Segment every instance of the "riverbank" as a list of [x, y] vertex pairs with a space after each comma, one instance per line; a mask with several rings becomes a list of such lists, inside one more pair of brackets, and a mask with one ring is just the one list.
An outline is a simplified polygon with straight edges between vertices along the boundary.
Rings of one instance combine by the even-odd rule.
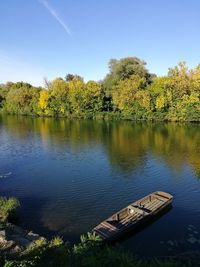
[[34, 233], [30, 231], [25, 230], [20, 227], [8, 222], [0, 222], [0, 255], [14, 255], [19, 254], [23, 252], [31, 246], [33, 242], [44, 240], [46, 240], [44, 238], [39, 236], [39, 235]]
[[68, 114], [57, 114], [57, 115], [30, 113], [10, 113], [0, 109], [0, 115], [17, 116], [31, 117], [38, 118], [47, 118], [58, 119], [79, 120], [83, 120], [116, 121], [123, 121], [144, 122], [162, 122], [191, 123], [199, 123], [200, 121], [200, 112], [198, 112], [198, 114], [195, 118], [189, 117], [185, 118], [181, 117], [177, 118], [170, 118], [167, 112], [160, 113], [158, 112], [150, 112], [147, 114], [136, 114], [138, 113], [127, 115], [120, 112], [104, 112], [90, 113]]
[[[155, 267], [168, 267], [191, 266], [193, 267], [198, 266], [200, 256], [198, 253], [194, 254], [186, 254], [171, 258], [148, 260], [144, 260], [134, 256], [124, 251], [119, 247], [117, 247], [102, 245], [101, 241], [98, 236], [89, 233], [80, 237], [80, 243], [73, 246], [68, 243], [64, 243], [61, 238], [57, 237], [49, 241], [39, 235], [23, 229], [15, 225], [8, 222], [9, 215], [8, 217], [0, 222], [0, 266], [7, 267], [27, 267], [31, 266], [36, 267], [70, 267], [68, 266], [79, 267], [81, 266], [86, 267], [115, 266], [146, 267], [144, 266]], [[0, 215], [5, 212], [5, 207], [11, 200], [3, 198], [4, 205], [0, 206]], [[12, 201], [8, 215], [12, 214], [18, 207]]]

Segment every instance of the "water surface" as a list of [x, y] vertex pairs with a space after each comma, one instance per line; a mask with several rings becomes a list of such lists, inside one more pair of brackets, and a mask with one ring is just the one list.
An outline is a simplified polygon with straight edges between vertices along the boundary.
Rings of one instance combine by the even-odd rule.
[[10, 116], [0, 116], [0, 195], [15, 196], [21, 201], [22, 206], [19, 213], [19, 224], [27, 229], [31, 229], [48, 237], [59, 235], [73, 243], [78, 241], [79, 235], [88, 231], [108, 216], [132, 202], [156, 190], [166, 191], [174, 195], [174, 201], [173, 208], [158, 220], [140, 232], [124, 240], [121, 244], [127, 249], [144, 256], [171, 255], [178, 252], [200, 249], [200, 131], [200, 125], [196, 124], [148, 123], [120, 122], [86, 121], [45, 118], [37, 118]]

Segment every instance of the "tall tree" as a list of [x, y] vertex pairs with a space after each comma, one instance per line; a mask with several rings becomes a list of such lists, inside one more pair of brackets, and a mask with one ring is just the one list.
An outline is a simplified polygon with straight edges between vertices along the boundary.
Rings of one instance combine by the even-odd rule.
[[30, 88], [25, 85], [22, 84], [22, 87], [18, 87], [18, 84], [14, 89], [10, 89], [6, 97], [5, 108], [5, 109], [8, 113], [25, 114], [37, 114], [38, 104], [38, 103], [40, 88], [30, 87]]
[[68, 83], [62, 79], [58, 78], [59, 79], [55, 79], [51, 84], [49, 88], [49, 95], [48, 99], [50, 111], [54, 117], [55, 116], [63, 115], [69, 112], [69, 99], [68, 101], [69, 88]]
[[65, 79], [68, 83], [69, 82], [73, 80], [73, 79], [77, 79], [83, 81], [83, 78], [81, 76], [74, 74], [72, 74], [68, 73], [67, 75], [66, 73]]
[[138, 98], [139, 98], [138, 91], [143, 87], [144, 83], [144, 78], [142, 78], [137, 75], [132, 75], [131, 78], [124, 80], [120, 81], [114, 88], [112, 91], [112, 97], [114, 106], [119, 110], [125, 114], [132, 114], [136, 111], [135, 106], [136, 103]]
[[155, 75], [151, 74], [146, 68], [146, 62], [136, 57], [128, 57], [117, 60], [118, 59], [111, 59], [109, 62], [109, 72], [105, 78], [103, 82], [104, 87], [108, 95], [112, 88], [112, 87], [116, 85], [118, 82], [123, 80], [128, 79], [133, 75], [136, 75], [140, 77], [140, 78], [144, 78], [145, 83], [143, 84], [145, 85], [150, 84], [152, 80]]
[[173, 68], [170, 68], [168, 74], [169, 78], [170, 76], [169, 88], [172, 92], [175, 98], [178, 99], [182, 97], [184, 96], [182, 95], [189, 94], [191, 91], [191, 85], [190, 72], [185, 62], [179, 62], [178, 65]]

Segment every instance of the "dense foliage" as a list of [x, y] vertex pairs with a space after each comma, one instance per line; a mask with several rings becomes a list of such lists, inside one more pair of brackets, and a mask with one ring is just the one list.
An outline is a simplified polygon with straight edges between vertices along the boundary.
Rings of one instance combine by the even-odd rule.
[[46, 88], [38, 88], [24, 82], [10, 83], [0, 85], [0, 108], [2, 112], [13, 114], [34, 115], [44, 116], [63, 117], [104, 118], [119, 118], [139, 120], [157, 120], [180, 121], [200, 121], [200, 65], [193, 69], [188, 69], [186, 62], [181, 62], [173, 68], [169, 69], [168, 75], [159, 77], [149, 73], [145, 66], [145, 62], [135, 57], [129, 57], [118, 60], [112, 59], [109, 63], [109, 72], [103, 81], [99, 82], [91, 81], [85, 82], [79, 75], [67, 74], [65, 79], [58, 78], [50, 82], [46, 82]]

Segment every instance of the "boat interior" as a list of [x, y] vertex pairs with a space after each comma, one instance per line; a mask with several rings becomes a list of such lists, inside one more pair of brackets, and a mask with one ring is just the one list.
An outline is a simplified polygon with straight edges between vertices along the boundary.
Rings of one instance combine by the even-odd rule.
[[157, 194], [154, 193], [146, 197], [139, 201], [135, 202], [127, 207], [123, 209], [109, 218], [106, 222], [119, 229], [125, 227], [129, 226], [128, 225], [133, 223], [145, 216], [149, 214], [164, 204], [168, 198], [165, 196]]

